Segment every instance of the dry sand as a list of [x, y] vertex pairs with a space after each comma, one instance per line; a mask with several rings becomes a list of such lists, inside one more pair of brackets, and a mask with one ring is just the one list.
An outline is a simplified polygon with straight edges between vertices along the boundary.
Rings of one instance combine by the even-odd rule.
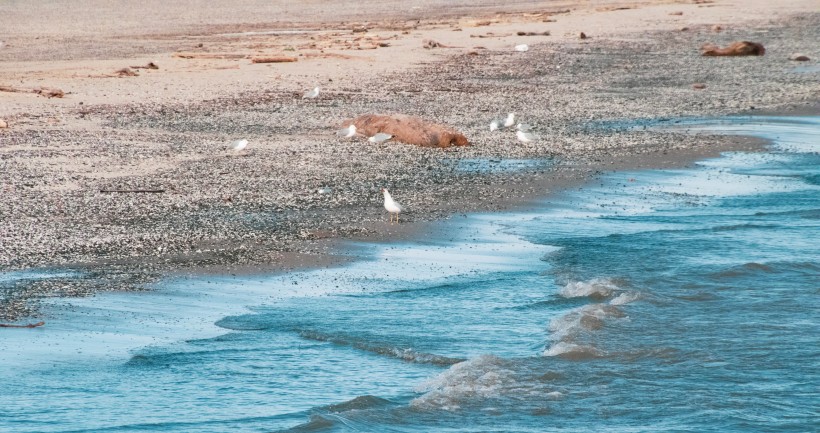
[[[678, 2], [674, 1], [502, 2], [299, 2], [125, 2], [113, 8], [108, 1], [0, 3], [0, 85], [32, 90], [43, 86], [63, 89], [64, 98], [48, 98], [32, 93], [0, 92], [0, 118], [10, 126], [0, 130], [0, 271], [36, 267], [67, 267], [82, 270], [82, 277], [19, 281], [3, 289], [0, 316], [8, 320], [35, 313], [38, 297], [90, 294], [100, 290], [132, 289], [169, 272], [324, 266], [342, 261], [334, 240], [362, 236], [372, 239], [417, 235], [424, 222], [466, 211], [505, 209], [594, 176], [605, 168], [676, 165], [720, 150], [757, 145], [738, 139], [685, 136], [677, 133], [595, 127], [596, 122], [793, 109], [813, 110], [820, 91], [816, 59], [820, 58], [817, 1]], [[344, 120], [369, 112], [410, 114], [453, 125], [472, 139], [473, 147], [443, 150], [340, 139], [333, 134]], [[706, 42], [722, 44], [748, 39], [766, 45], [766, 57], [700, 58], [699, 47]], [[536, 128], [537, 142], [523, 145], [509, 132], [489, 133], [489, 120], [511, 111]], [[409, 210], [403, 220], [417, 223], [399, 227], [387, 225], [379, 188], [386, 185]], [[517, 171], [464, 171], [474, 160], [534, 159]], [[252, 63], [252, 57], [296, 57], [293, 63]], [[251, 141], [247, 149], [235, 154], [227, 146], [240, 137]], [[323, 89], [319, 99], [301, 99], [302, 92], [317, 85]], [[798, 64], [787, 59], [799, 51], [813, 60]], [[424, 40], [433, 40], [452, 48], [424, 49]], [[138, 76], [120, 76], [114, 71], [130, 66]], [[159, 193], [116, 193], [109, 190], [155, 190]], [[526, 53], [512, 51], [520, 43], [530, 44]], [[519, 36], [517, 32], [550, 33], [546, 36]], [[153, 62], [159, 69], [132, 68]], [[330, 195], [316, 192], [322, 186], [332, 188]], [[793, 71], [808, 62], [809, 72]]]

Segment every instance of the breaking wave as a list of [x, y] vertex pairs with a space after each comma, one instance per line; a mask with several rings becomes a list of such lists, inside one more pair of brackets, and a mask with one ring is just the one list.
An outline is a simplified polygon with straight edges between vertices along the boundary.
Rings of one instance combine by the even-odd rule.
[[464, 358], [455, 358], [417, 351], [411, 348], [403, 348], [392, 346], [373, 343], [348, 336], [339, 334], [329, 334], [315, 331], [303, 330], [298, 332], [299, 336], [306, 339], [331, 343], [351, 347], [368, 352], [401, 360], [412, 363], [429, 364], [441, 366], [450, 366], [464, 361]]

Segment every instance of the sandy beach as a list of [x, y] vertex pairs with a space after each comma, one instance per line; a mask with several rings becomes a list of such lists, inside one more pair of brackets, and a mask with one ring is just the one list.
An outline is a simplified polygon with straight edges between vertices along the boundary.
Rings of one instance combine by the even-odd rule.
[[[529, 200], [589, 181], [605, 171], [645, 167], [674, 167], [727, 150], [760, 148], [759, 140], [695, 135], [650, 128], [657, 120], [745, 113], [818, 113], [820, 38], [816, 0], [727, 2], [723, 1], [463, 2], [310, 2], [298, 7], [291, 3], [249, 0], [215, 5], [197, 0], [172, 4], [152, 0], [112, 7], [105, 1], [0, 4], [0, 90], [0, 116], [0, 254], [0, 272], [42, 268], [79, 270], [77, 275], [15, 283], [2, 292], [0, 319], [4, 322], [41, 317], [36, 301], [44, 297], [84, 295], [113, 290], [141, 290], [147, 282], [172, 273], [237, 272], [323, 266], [348, 260], [337, 240], [422, 236], [436, 221], [463, 213], [525, 207]], [[371, 144], [364, 138], [343, 139], [335, 134], [344, 121], [366, 113], [407, 114], [448, 125], [468, 136], [472, 146], [444, 149], [424, 148], [398, 143]], [[700, 46], [746, 40], [764, 44], [765, 56], [702, 58]], [[531, 126], [538, 139], [521, 144], [511, 130], [490, 132], [489, 122], [510, 112]], [[387, 187], [406, 208], [401, 225], [389, 225], [379, 188]], [[286, 63], [253, 63], [254, 58], [294, 58]], [[248, 149], [234, 153], [231, 142], [247, 138]], [[320, 97], [306, 100], [301, 95], [318, 85]], [[63, 97], [47, 97], [44, 88], [61, 90]], [[518, 44], [528, 44], [527, 52], [514, 51]], [[799, 52], [809, 61], [789, 60]]]

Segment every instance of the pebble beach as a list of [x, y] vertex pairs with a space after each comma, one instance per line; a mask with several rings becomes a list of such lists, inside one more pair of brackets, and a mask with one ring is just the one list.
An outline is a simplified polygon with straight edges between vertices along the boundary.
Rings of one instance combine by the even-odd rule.
[[[385, 1], [375, 18], [353, 10], [345, 18], [297, 19], [279, 25], [247, 12], [233, 23], [146, 30], [136, 45], [132, 28], [109, 30], [88, 46], [82, 36], [68, 34], [80, 42], [57, 58], [22, 29], [14, 26], [0, 48], [0, 83], [22, 87], [55, 86], [66, 92], [63, 98], [0, 92], [0, 118], [8, 125], [0, 131], [0, 272], [56, 268], [77, 271], [58, 278], [11, 280], [0, 294], [0, 320], [7, 322], [39, 316], [37, 301], [48, 296], [89, 296], [100, 291], [145, 290], [145, 284], [172, 273], [271, 271], [325, 265], [346, 260], [340, 239], [390, 239], [416, 235], [428, 223], [470, 212], [526, 207], [528, 200], [587, 182], [614, 169], [683, 166], [696, 159], [730, 150], [760, 148], [760, 140], [692, 134], [655, 127], [675, 119], [761, 113], [818, 113], [820, 16], [807, 1], [791, 1], [766, 16], [753, 13], [776, 8], [756, 1], [743, 14], [727, 2], [652, 2], [603, 2], [594, 6], [568, 6], [563, 2], [522, 2], [505, 9], [481, 3], [446, 10], [432, 3], [421, 11], [391, 12]], [[336, 136], [343, 122], [366, 113], [410, 115], [451, 126], [469, 138], [471, 146], [440, 149]], [[699, 47], [710, 42], [721, 46], [748, 39], [765, 45], [765, 56], [702, 58]], [[512, 112], [538, 137], [530, 143], [519, 142], [511, 128], [490, 132], [489, 123]], [[252, 64], [247, 57], [210, 58], [204, 54], [261, 53], [298, 57], [294, 63]], [[380, 190], [386, 186], [406, 210], [399, 225], [389, 225]], [[151, 61], [160, 69], [137, 69], [138, 76], [99, 76]], [[249, 140], [243, 151], [230, 150], [232, 141]], [[317, 98], [301, 97], [316, 85], [323, 89]], [[445, 47], [423, 48], [425, 39], [435, 39]], [[199, 59], [173, 57], [180, 52], [199, 53]], [[512, 49], [518, 43], [528, 43], [525, 53]], [[805, 54], [809, 61], [789, 60], [797, 53]]]

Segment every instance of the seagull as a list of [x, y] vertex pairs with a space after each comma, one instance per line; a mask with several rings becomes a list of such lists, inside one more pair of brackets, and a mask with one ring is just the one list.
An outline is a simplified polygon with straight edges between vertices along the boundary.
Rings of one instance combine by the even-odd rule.
[[346, 128], [344, 128], [338, 131], [337, 131], [336, 135], [346, 137], [344, 138], [349, 138], [355, 136], [357, 132], [355, 124], [351, 124]]
[[515, 51], [522, 52], [524, 52], [528, 51], [529, 48], [527, 44], [519, 44], [521, 45], [517, 45], [514, 47]]
[[520, 130], [519, 130], [515, 132], [518, 139], [518, 140], [524, 143], [529, 143], [535, 140], [536, 138], [534, 134]]
[[383, 133], [380, 132], [368, 138], [368, 141], [372, 143], [381, 143], [391, 139], [393, 137], [391, 134]]
[[498, 130], [500, 125], [500, 121], [496, 119], [495, 119], [491, 121], [490, 126], [490, 132]]
[[509, 113], [504, 123], [504, 127], [510, 127], [514, 125], [515, 123], [515, 113]]
[[309, 91], [304, 94], [302, 98], [306, 98], [313, 99], [319, 96], [320, 89], [319, 87], [315, 87], [314, 89]]
[[231, 146], [231, 149], [237, 152], [241, 151], [247, 147], [248, 141], [247, 139], [236, 140]]
[[397, 224], [399, 221], [399, 215], [402, 210], [401, 206], [393, 200], [390, 194], [386, 188], [382, 188], [381, 190], [384, 196], [384, 206], [386, 210], [390, 213], [390, 223], [393, 224], [393, 214], [395, 214]]

